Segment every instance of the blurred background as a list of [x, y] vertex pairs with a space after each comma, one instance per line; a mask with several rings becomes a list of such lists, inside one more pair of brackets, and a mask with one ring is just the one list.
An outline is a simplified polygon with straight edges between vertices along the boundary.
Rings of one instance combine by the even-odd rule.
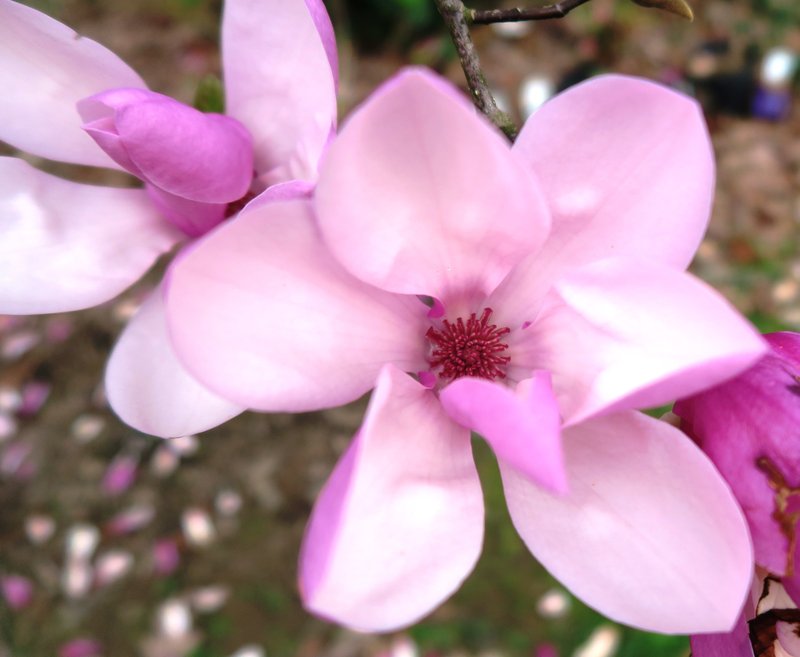
[[[314, 497], [358, 425], [365, 404], [295, 416], [248, 413], [203, 436], [163, 441], [138, 433], [120, 423], [106, 407], [101, 384], [104, 362], [121, 328], [155, 281], [152, 277], [105, 306], [78, 313], [32, 318], [0, 317], [0, 657], [364, 657], [383, 656], [676, 657], [689, 655], [687, 638], [654, 636], [613, 625], [575, 601], [536, 564], [516, 535], [507, 516], [494, 459], [480, 441], [475, 442], [488, 508], [486, 543], [478, 568], [458, 593], [423, 622], [404, 633], [381, 637], [353, 634], [306, 615], [294, 587], [298, 546]], [[764, 331], [800, 328], [800, 105], [795, 97], [800, 34], [800, 4], [793, 0], [696, 0], [694, 23], [621, 0], [593, 0], [561, 21], [473, 28], [487, 78], [505, 109], [520, 122], [554, 92], [604, 70], [644, 75], [697, 95], [706, 109], [718, 160], [718, 189], [711, 228], [694, 264], [695, 271], [722, 292]], [[202, 78], [219, 74], [218, 32], [221, 0], [30, 0], [30, 4], [108, 46], [138, 70], [152, 88], [191, 103]], [[431, 0], [329, 0], [341, 55], [341, 117], [402, 64], [430, 65], [463, 86], [459, 64]], [[39, 167], [75, 180], [120, 183], [103, 172], [35, 160]], [[0, 155], [14, 152], [0, 144]]]

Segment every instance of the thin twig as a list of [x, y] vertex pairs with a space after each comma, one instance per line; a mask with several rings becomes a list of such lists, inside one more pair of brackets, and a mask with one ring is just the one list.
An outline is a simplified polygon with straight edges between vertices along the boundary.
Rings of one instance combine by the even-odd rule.
[[465, 15], [468, 22], [472, 24], [487, 24], [505, 22], [533, 21], [558, 18], [562, 18], [574, 9], [590, 1], [591, 0], [563, 0], [553, 4], [535, 8], [523, 8], [491, 9], [487, 10], [467, 9]]
[[437, 7], [450, 33], [457, 50], [460, 60], [474, 103], [480, 111], [488, 117], [509, 139], [513, 141], [518, 131], [513, 122], [507, 114], [499, 109], [482, 73], [478, 55], [470, 34], [466, 18], [467, 10], [461, 0], [434, 0]]

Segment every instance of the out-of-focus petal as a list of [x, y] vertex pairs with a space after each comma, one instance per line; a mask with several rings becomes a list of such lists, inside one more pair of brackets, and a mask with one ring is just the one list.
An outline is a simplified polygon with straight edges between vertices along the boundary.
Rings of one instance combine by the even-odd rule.
[[454, 421], [482, 435], [492, 447], [497, 457], [535, 483], [556, 492], [567, 492], [567, 482], [561, 443], [559, 407], [553, 393], [549, 372], [539, 371], [518, 384], [515, 391], [502, 384], [482, 379], [464, 377], [456, 380], [441, 391], [440, 400], [446, 412]]
[[113, 161], [81, 130], [81, 120], [76, 109], [76, 102], [82, 98], [112, 87], [146, 87], [141, 78], [118, 57], [95, 41], [82, 37], [66, 26], [38, 11], [10, 0], [0, 0], [0, 87], [3, 91], [3, 100], [0, 104], [0, 139], [20, 149], [45, 158], [79, 164], [117, 168]]
[[392, 362], [408, 372], [424, 369], [424, 322], [426, 307], [415, 298], [389, 294], [364, 284], [345, 272], [326, 250], [317, 233], [309, 200], [275, 201], [253, 207], [200, 241], [172, 264], [167, 291], [167, 312], [175, 348], [188, 370], [213, 391], [241, 405], [262, 410], [304, 411], [337, 405], [351, 401], [369, 391], [384, 363]]
[[558, 282], [546, 306], [529, 330], [526, 347], [518, 346], [519, 352], [511, 355], [512, 361], [524, 367], [550, 370], [565, 422], [574, 424], [594, 415], [618, 410], [653, 407], [717, 384], [742, 372], [766, 352], [765, 342], [746, 321], [716, 292], [689, 274], [659, 265], [629, 260], [616, 259], [596, 262], [572, 273]]
[[332, 30], [321, 2], [314, 0], [282, 0], [278, 3], [259, 0], [229, 0], [225, 3], [222, 33], [222, 44], [227, 113], [243, 123], [254, 137], [256, 171], [269, 184], [295, 179], [314, 180], [321, 155], [336, 124], [336, 64]]
[[122, 420], [139, 431], [166, 438], [188, 435], [208, 430], [239, 414], [245, 409], [215, 395], [205, 388], [185, 370], [175, 355], [170, 343], [163, 306], [162, 292], [159, 287], [151, 294], [125, 329], [112, 352], [106, 371], [105, 384], [109, 403]]
[[378, 90], [348, 121], [330, 148], [322, 165], [316, 198], [320, 224], [328, 245], [347, 269], [366, 282], [394, 292], [431, 295], [445, 301], [466, 290], [489, 293], [523, 256], [537, 250], [546, 238], [550, 218], [534, 178], [512, 154], [506, 141], [444, 80], [422, 70], [411, 69], [400, 73]]
[[752, 646], [749, 635], [747, 620], [741, 615], [735, 626], [731, 632], [719, 634], [697, 635], [691, 638], [692, 657], [754, 657]]
[[591, 420], [562, 432], [570, 491], [565, 497], [548, 493], [500, 462], [508, 506], [513, 522], [532, 554], [579, 598], [613, 620], [659, 633], [693, 633], [729, 631], [737, 619], [750, 586], [752, 574], [752, 553], [747, 526], [731, 492], [705, 455], [686, 437], [670, 425], [633, 411]]
[[182, 236], [155, 212], [144, 191], [90, 186], [71, 182], [40, 172], [21, 160], [0, 157], [0, 312], [11, 314], [36, 314], [68, 311], [89, 307], [111, 299], [143, 275], [160, 255], [169, 250]]
[[361, 631], [387, 631], [414, 623], [455, 591], [474, 566], [480, 552], [483, 533], [483, 498], [471, 451], [469, 432], [450, 420], [432, 392], [395, 367], [387, 366], [381, 373], [362, 428], [321, 492], [308, 526], [301, 555], [300, 586], [305, 604], [309, 610]]
[[203, 203], [225, 203], [241, 199], [249, 189], [253, 176], [253, 159], [252, 140], [246, 129], [236, 120], [219, 114], [204, 113], [161, 94], [144, 90], [123, 88], [106, 91], [81, 100], [78, 105], [85, 129], [115, 161], [135, 175], [171, 194]]
[[[789, 523], [782, 525], [782, 514], [787, 521], [792, 514], [789, 509], [782, 508], [778, 500], [791, 489], [800, 487], [800, 382], [800, 334], [777, 333], [765, 336], [772, 350], [753, 367], [740, 376], [712, 389], [677, 402], [674, 411], [682, 419], [682, 427], [709, 456], [732, 487], [747, 516], [753, 538], [757, 563], [778, 575], [786, 573], [790, 558]], [[783, 499], [783, 504], [791, 504], [797, 496]]]
[[[686, 268], [700, 243], [708, 222], [714, 190], [714, 164], [713, 153], [702, 113], [696, 101], [649, 81], [621, 76], [603, 76], [572, 88], [548, 102], [528, 120], [514, 145], [514, 151], [528, 162], [541, 181], [553, 218], [552, 234], [539, 255], [526, 260], [503, 286], [504, 296], [523, 313], [546, 292], [550, 284], [568, 270], [599, 259], [611, 257], [635, 257], [681, 269]], [[525, 287], [526, 295], [519, 295], [521, 285]]]

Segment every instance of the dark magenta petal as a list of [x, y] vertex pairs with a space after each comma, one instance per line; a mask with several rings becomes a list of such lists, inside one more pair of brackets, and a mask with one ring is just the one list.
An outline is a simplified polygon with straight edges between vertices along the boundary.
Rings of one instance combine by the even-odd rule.
[[143, 89], [111, 89], [78, 102], [78, 109], [84, 121], [84, 130], [120, 165], [146, 182], [178, 197], [204, 203], [223, 204], [240, 199], [247, 193], [253, 178], [253, 155], [252, 140], [246, 129], [235, 119], [217, 114], [205, 114], [166, 96]]
[[753, 651], [748, 631], [746, 619], [742, 615], [731, 632], [727, 633], [696, 635], [691, 638], [692, 657], [753, 657]]
[[693, 437], [714, 462], [733, 489], [746, 514], [753, 538], [757, 563], [779, 576], [786, 573], [791, 534], [796, 530], [791, 511], [786, 505], [800, 495], [800, 490], [790, 495], [792, 489], [800, 489], [800, 347], [800, 333], [777, 333], [765, 336], [773, 350], [752, 368], [739, 377], [698, 395], [679, 401], [675, 406], [675, 412], [682, 420], [682, 428]]

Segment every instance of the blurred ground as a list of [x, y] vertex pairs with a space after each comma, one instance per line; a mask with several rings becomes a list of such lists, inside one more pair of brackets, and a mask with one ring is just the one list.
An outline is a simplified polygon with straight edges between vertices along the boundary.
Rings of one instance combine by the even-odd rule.
[[[247, 414], [197, 439], [164, 442], [139, 434], [119, 423], [105, 405], [100, 384], [105, 359], [122, 326], [153, 281], [144, 282], [107, 306], [79, 313], [30, 319], [0, 318], [0, 578], [20, 575], [33, 586], [19, 606], [0, 599], [0, 657], [89, 657], [91, 644], [63, 646], [81, 637], [95, 642], [94, 652], [105, 657], [225, 657], [249, 644], [271, 656], [354, 657], [379, 654], [393, 643], [395, 656], [414, 654], [410, 646], [390, 637], [356, 636], [309, 617], [301, 609], [294, 584], [297, 549], [314, 496], [359, 423], [364, 403], [321, 413], [292, 416]], [[725, 294], [765, 330], [800, 329], [800, 138], [800, 113], [796, 106], [789, 122], [771, 123], [715, 114], [711, 117], [720, 173], [712, 226], [695, 262], [695, 271]], [[502, 501], [496, 470], [487, 450], [476, 444], [489, 506], [487, 541], [477, 572], [454, 598], [409, 633], [424, 654], [532, 655], [543, 643], [555, 643], [565, 657], [589, 639], [619, 644], [607, 652], [585, 650], [581, 657], [675, 657], [688, 653], [685, 639], [650, 636], [613, 627], [568, 597], [534, 563], [511, 528]], [[557, 81], [579, 66], [648, 75], [657, 79], [674, 78], [701, 44], [731, 34], [733, 48], [717, 65], [736, 73], [745, 45], [796, 45], [797, 35], [767, 13], [753, 13], [746, 3], [708, 2], [693, 25], [631, 6], [597, 0], [562, 21], [538, 25], [517, 34], [479, 27], [475, 32], [488, 77], [514, 113], [522, 86], [534, 75]], [[50, 0], [33, 4], [110, 47], [140, 71], [153, 88], [190, 102], [200, 77], [219, 71], [217, 44], [218, 2], [142, 0], [124, 3], [99, 0]], [[437, 66], [460, 84], [463, 77], [434, 15], [422, 10], [417, 22], [387, 33], [383, 49], [359, 35], [362, 53], [348, 37], [369, 31], [359, 24], [360, 3], [333, 2], [342, 59], [342, 114], [408, 60]], [[76, 179], [100, 181], [99, 173], [39, 162], [46, 169]]]

